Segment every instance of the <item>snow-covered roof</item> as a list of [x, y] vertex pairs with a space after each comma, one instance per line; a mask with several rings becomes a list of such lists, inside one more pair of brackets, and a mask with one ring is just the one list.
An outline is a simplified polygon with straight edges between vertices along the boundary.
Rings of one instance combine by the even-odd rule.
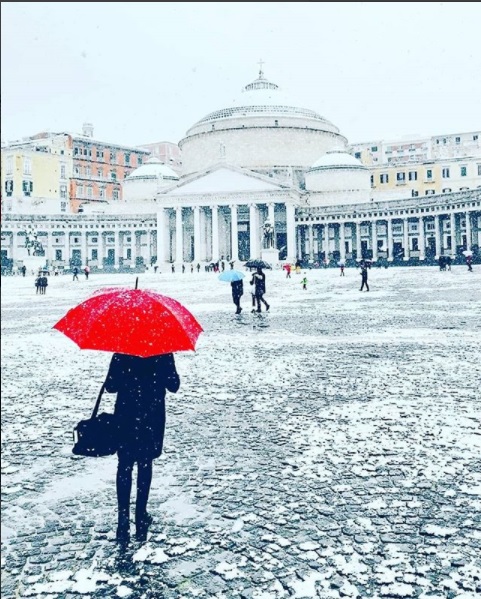
[[320, 170], [330, 168], [356, 168], [364, 170], [369, 170], [360, 161], [348, 153], [343, 151], [334, 150], [328, 152], [324, 155], [311, 166], [310, 170]]
[[235, 99], [232, 106], [212, 112], [200, 120], [196, 125], [219, 120], [225, 118], [259, 115], [267, 115], [286, 116], [304, 118], [310, 118], [321, 121], [333, 127], [333, 125], [316, 112], [307, 108], [297, 107], [295, 102], [291, 101], [279, 88], [276, 84], [271, 82], [266, 79], [261, 71], [258, 78], [253, 82], [245, 86], [238, 98]]
[[126, 180], [139, 179], [147, 179], [158, 178], [176, 181], [180, 178], [175, 171], [155, 157], [151, 157], [142, 165], [130, 173]]

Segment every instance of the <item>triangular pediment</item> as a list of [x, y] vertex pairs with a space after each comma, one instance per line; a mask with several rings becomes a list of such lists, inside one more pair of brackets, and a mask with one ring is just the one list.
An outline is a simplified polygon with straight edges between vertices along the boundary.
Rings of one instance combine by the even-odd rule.
[[269, 181], [267, 177], [242, 169], [226, 165], [222, 165], [194, 175], [191, 175], [180, 181], [175, 185], [161, 192], [162, 195], [176, 196], [180, 196], [192, 194], [213, 194], [248, 192], [261, 192], [284, 191], [290, 188], [289, 186]]

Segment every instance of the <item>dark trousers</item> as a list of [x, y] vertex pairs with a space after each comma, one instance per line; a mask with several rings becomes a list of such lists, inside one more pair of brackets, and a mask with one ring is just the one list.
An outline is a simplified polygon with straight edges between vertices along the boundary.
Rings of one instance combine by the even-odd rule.
[[257, 308], [257, 312], [261, 312], [261, 303], [265, 305], [266, 309], [269, 309], [269, 305], [266, 301], [263, 296], [263, 294], [256, 294], [255, 297]]
[[361, 289], [360, 287], [361, 292], [366, 286], [366, 291], [369, 291], [369, 287], [368, 285], [367, 278], [364, 278], [363, 276], [362, 280]]

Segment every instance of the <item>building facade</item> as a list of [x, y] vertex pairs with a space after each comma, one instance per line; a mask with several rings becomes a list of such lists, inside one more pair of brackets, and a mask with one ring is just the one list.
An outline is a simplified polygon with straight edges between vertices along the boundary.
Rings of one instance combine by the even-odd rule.
[[[312, 110], [295, 106], [260, 70], [258, 78], [247, 86], [232, 106], [216, 110], [189, 128], [181, 142], [183, 169], [180, 176], [159, 160], [150, 161], [129, 173], [123, 184], [124, 199], [121, 203], [108, 196], [105, 202], [89, 203], [82, 213], [39, 217], [5, 214], [2, 224], [2, 257], [13, 262], [25, 259], [26, 237], [33, 227], [38, 244], [37, 251], [48, 264], [66, 267], [88, 263], [92, 269], [124, 270], [157, 263], [161, 270], [169, 263], [208, 263], [223, 259], [239, 262], [264, 256], [263, 224], [268, 220], [274, 227], [274, 253], [276, 262], [301, 259], [320, 264], [355, 261], [364, 258], [396, 264], [427, 264], [446, 254], [459, 261], [467, 250], [478, 256], [481, 237], [481, 175], [476, 156], [443, 157], [432, 173], [433, 182], [428, 180], [428, 160], [395, 164], [367, 165], [351, 154], [347, 141], [333, 124]], [[90, 164], [88, 158], [97, 159], [95, 146], [86, 144], [93, 152], [76, 159], [79, 165]], [[405, 172], [404, 180], [397, 180], [396, 172]], [[425, 194], [421, 183], [434, 193]], [[389, 174], [384, 184], [379, 177]], [[450, 168], [448, 177], [441, 169]]]

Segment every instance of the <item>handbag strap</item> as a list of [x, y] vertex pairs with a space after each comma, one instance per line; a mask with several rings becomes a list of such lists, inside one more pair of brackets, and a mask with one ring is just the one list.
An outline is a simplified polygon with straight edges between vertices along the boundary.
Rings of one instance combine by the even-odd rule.
[[102, 395], [105, 389], [105, 385], [106, 383], [104, 382], [101, 388], [95, 405], [91, 417], [92, 419], [96, 417], [98, 412]]

